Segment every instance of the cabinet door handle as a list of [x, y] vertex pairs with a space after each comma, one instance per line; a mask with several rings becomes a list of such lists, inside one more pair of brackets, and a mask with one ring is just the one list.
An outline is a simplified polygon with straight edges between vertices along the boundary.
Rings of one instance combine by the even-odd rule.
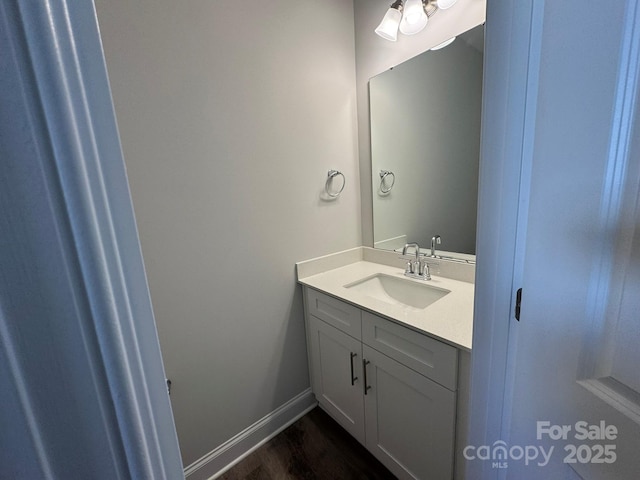
[[356, 380], [358, 380], [358, 377], [354, 377], [354, 366], [353, 361], [354, 357], [357, 357], [357, 353], [350, 352], [350, 361], [351, 379], [351, 383], [352, 387], [354, 385]]
[[372, 388], [370, 387], [372, 386], [367, 385], [367, 365], [371, 362], [363, 358], [363, 366], [364, 386], [364, 395], [367, 395], [367, 391]]

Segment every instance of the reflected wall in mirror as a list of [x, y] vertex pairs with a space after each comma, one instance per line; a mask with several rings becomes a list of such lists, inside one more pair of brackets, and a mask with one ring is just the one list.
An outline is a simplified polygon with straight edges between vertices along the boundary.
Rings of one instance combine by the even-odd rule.
[[424, 249], [429, 249], [433, 235], [440, 235], [443, 243], [437, 247], [439, 254], [474, 259], [475, 250], [481, 111], [484, 26], [480, 25], [459, 36], [453, 43], [440, 50], [425, 52], [371, 79], [369, 84], [371, 121], [374, 247], [396, 250], [408, 242], [416, 242]]

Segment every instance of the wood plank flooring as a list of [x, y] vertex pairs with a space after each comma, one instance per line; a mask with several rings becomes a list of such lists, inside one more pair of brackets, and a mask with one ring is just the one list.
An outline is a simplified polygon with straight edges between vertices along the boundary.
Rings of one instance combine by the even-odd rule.
[[390, 480], [396, 478], [373, 456], [320, 408], [316, 408], [300, 419], [221, 476], [221, 480]]

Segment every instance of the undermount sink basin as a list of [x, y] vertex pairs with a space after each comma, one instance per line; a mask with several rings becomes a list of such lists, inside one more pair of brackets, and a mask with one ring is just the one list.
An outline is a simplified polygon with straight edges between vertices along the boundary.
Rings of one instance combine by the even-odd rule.
[[450, 291], [427, 284], [401, 277], [384, 274], [376, 274], [346, 285], [344, 287], [352, 290], [393, 305], [403, 306], [407, 306], [419, 309], [423, 309], [447, 295]]

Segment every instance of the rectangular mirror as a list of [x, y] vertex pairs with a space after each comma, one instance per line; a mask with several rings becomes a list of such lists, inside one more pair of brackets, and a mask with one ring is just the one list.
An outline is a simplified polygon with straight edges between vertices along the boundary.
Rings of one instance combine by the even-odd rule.
[[440, 235], [442, 243], [437, 248], [437, 254], [471, 261], [475, 261], [475, 251], [481, 111], [484, 26], [480, 25], [457, 37], [453, 43], [439, 50], [427, 51], [373, 78], [369, 81], [371, 134], [374, 247], [399, 250], [408, 242], [416, 242], [429, 254], [432, 236]]

